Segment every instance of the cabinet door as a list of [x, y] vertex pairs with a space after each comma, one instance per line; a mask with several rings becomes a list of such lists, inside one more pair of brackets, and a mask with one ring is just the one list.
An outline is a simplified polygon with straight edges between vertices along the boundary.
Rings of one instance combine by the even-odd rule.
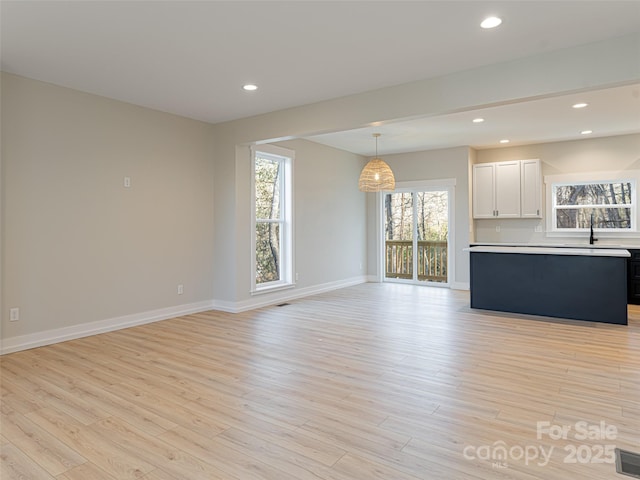
[[496, 216], [500, 218], [520, 218], [520, 212], [521, 191], [520, 186], [521, 178], [520, 171], [520, 161], [511, 161], [509, 162], [499, 162], [495, 164], [495, 181], [496, 191], [495, 196]]
[[473, 166], [473, 187], [472, 191], [473, 205], [473, 218], [493, 218], [495, 215], [495, 191], [494, 164], [478, 164]]
[[633, 249], [629, 251], [631, 255], [627, 262], [628, 287], [628, 303], [633, 304], [640, 304], [640, 250]]
[[542, 214], [541, 207], [541, 199], [542, 195], [541, 186], [540, 161], [536, 159], [532, 160], [525, 160], [521, 161], [521, 216], [524, 218], [541, 218]]

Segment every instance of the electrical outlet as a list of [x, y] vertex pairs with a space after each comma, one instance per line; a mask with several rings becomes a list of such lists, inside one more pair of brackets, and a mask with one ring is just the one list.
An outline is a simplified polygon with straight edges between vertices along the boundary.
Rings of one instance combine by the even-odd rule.
[[295, 280], [298, 281], [299, 279], [299, 273], [296, 272], [295, 276]]
[[130, 188], [131, 186], [131, 178], [127, 176], [125, 176], [123, 182], [124, 187], [126, 188]]
[[11, 308], [10, 311], [10, 320], [11, 322], [18, 321], [19, 319], [19, 308]]
[[500, 232], [501, 230], [501, 228], [498, 224], [495, 228], [495, 229], [496, 232]]
[[535, 228], [535, 233], [542, 233], [542, 225], [537, 225]]
[[177, 291], [178, 295], [182, 295], [184, 292], [184, 288], [183, 284], [178, 284], [177, 287]]

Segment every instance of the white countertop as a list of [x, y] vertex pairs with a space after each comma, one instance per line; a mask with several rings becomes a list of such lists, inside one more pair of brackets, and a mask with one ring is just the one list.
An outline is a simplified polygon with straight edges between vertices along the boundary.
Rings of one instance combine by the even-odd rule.
[[573, 243], [522, 243], [500, 242], [472, 242], [469, 246], [489, 246], [512, 247], [530, 247], [553, 248], [575, 248], [598, 249], [640, 249], [640, 245], [609, 244], [598, 242], [592, 245], [588, 244], [586, 241], [581, 243], [577, 242]]
[[529, 254], [555, 255], [592, 256], [623, 257], [631, 257], [630, 253], [626, 249], [612, 248], [585, 248], [557, 247], [521, 246], [507, 246], [485, 245], [475, 246], [463, 249], [464, 251], [484, 253], [506, 253]]

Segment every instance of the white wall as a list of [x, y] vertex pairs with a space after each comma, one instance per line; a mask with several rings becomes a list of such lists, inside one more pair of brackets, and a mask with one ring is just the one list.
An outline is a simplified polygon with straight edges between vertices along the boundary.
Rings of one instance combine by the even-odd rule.
[[366, 159], [358, 155], [304, 140], [295, 140], [278, 144], [296, 151], [294, 175], [296, 270], [299, 274], [298, 286], [303, 288], [363, 276], [366, 272], [366, 244], [367, 226], [366, 195], [355, 188]]
[[[214, 159], [215, 126], [8, 74], [2, 74], [2, 249], [2, 297], [5, 308], [2, 317], [2, 339], [5, 350], [66, 338], [127, 324], [214, 306], [236, 310], [278, 300], [278, 295], [250, 296], [250, 159], [248, 146], [236, 145], [230, 149], [237, 161], [230, 166]], [[363, 157], [305, 140], [292, 140], [279, 144], [295, 151], [295, 266], [299, 277], [294, 294], [303, 294], [343, 282], [363, 281], [366, 273], [366, 195], [356, 189]], [[10, 322], [7, 313], [10, 307], [20, 307], [20, 321]], [[222, 269], [216, 264], [215, 256], [232, 259], [231, 268]], [[124, 176], [131, 177], [132, 188], [123, 188]], [[177, 295], [177, 284], [184, 284], [184, 295]], [[231, 229], [225, 228], [225, 217], [232, 218]], [[219, 302], [218, 292], [232, 300]]]
[[[542, 175], [604, 171], [640, 170], [640, 134], [628, 135], [549, 143], [481, 150], [476, 151], [476, 161], [480, 163], [511, 160], [537, 158], [541, 159]], [[505, 219], [499, 220], [487, 219], [475, 220], [475, 241], [480, 242], [553, 243], [580, 243], [580, 239], [568, 237], [547, 237], [544, 232], [546, 228], [545, 219]], [[640, 245], [640, 238], [620, 237], [618, 238], [599, 238], [599, 244], [603, 245], [608, 243], [617, 244]], [[546, 201], [543, 183], [543, 214], [545, 211]], [[543, 233], [535, 233], [535, 226], [542, 226]], [[500, 226], [500, 232], [496, 232], [496, 226]], [[585, 234], [584, 243], [589, 238]]]
[[[614, 39], [435, 78], [262, 115], [213, 126], [71, 90], [3, 74], [1, 89], [2, 121], [2, 220], [0, 228], [2, 281], [0, 333], [5, 340], [133, 316], [148, 311], [177, 312], [181, 305], [201, 307], [208, 302], [234, 309], [248, 301], [249, 242], [247, 153], [250, 143], [281, 141], [420, 115], [433, 115], [637, 81], [640, 76], [638, 33]], [[330, 176], [315, 163], [302, 168], [299, 181], [307, 183], [297, 198], [303, 211], [320, 214], [319, 197], [335, 192], [337, 201], [353, 206], [344, 217], [324, 217], [339, 229], [351, 225], [349, 249], [331, 265], [312, 258], [321, 241], [334, 242], [335, 238], [317, 238], [306, 230], [298, 232], [300, 290], [353, 277], [357, 258], [372, 263], [361, 255], [368, 250], [358, 219], [370, 219], [370, 196], [358, 193], [355, 173], [363, 165], [360, 156], [330, 151], [332, 165], [341, 173], [340, 192], [315, 186], [315, 179]], [[318, 160], [330, 153], [327, 149], [296, 141], [294, 145], [306, 157]], [[416, 159], [413, 172], [397, 171], [402, 176], [453, 176], [449, 173], [429, 171]], [[20, 306], [21, 321], [8, 323], [8, 310]], [[458, 261], [455, 280], [462, 281], [467, 268]], [[123, 176], [132, 177], [132, 189], [122, 188]], [[177, 297], [176, 284], [184, 283], [185, 295]]]
[[[212, 126], [199, 122], [8, 74], [2, 74], [2, 157], [3, 179], [2, 216], [3, 249], [2, 290], [3, 304], [2, 339], [22, 336], [135, 314], [211, 300], [214, 268]], [[7, 312], [10, 307], [20, 307], [20, 321], [10, 323]], [[123, 188], [124, 176], [131, 177], [132, 188]], [[177, 295], [178, 283], [184, 284], [184, 295]]]
[[[470, 150], [467, 146], [455, 148], [382, 156], [392, 169], [397, 182], [429, 180], [456, 179], [454, 204], [455, 208], [455, 249], [453, 253], [455, 260], [455, 269], [449, 280], [454, 286], [461, 288], [468, 287], [469, 279], [469, 256], [463, 249], [469, 247], [469, 180]], [[375, 275], [379, 273], [377, 269], [381, 267], [376, 260], [375, 244], [374, 240], [377, 234], [375, 223], [371, 221], [368, 230], [369, 240], [369, 275]], [[370, 203], [370, 208], [375, 211], [375, 203]]]
[[299, 277], [294, 290], [269, 294], [250, 295], [251, 278], [250, 273], [251, 206], [250, 177], [251, 156], [249, 146], [237, 147], [236, 174], [236, 232], [235, 243], [237, 255], [235, 260], [236, 290], [234, 299], [235, 306], [221, 301], [220, 305], [240, 309], [297, 296], [300, 289], [304, 292], [338, 282], [357, 281], [357, 277], [364, 277], [366, 268], [366, 210], [365, 195], [357, 189], [358, 178], [365, 159], [360, 156], [305, 140], [298, 139], [274, 144], [295, 151], [294, 171], [294, 227], [295, 271]]
[[[445, 76], [326, 101], [215, 125], [216, 172], [215, 185], [216, 256], [215, 263], [219, 271], [229, 272], [229, 277], [216, 276], [214, 286], [215, 298], [219, 305], [233, 305], [246, 296], [247, 282], [245, 276], [248, 251], [245, 244], [247, 217], [246, 210], [247, 176], [243, 166], [247, 156], [244, 152], [251, 143], [270, 142], [356, 128], [371, 124], [381, 124], [417, 115], [431, 115], [472, 110], [483, 107], [583, 90], [590, 88], [611, 86], [638, 80], [640, 76], [640, 64], [634, 61], [640, 53], [639, 33], [609, 40], [474, 69]], [[455, 270], [463, 278], [464, 263], [460, 261]], [[373, 221], [368, 207], [367, 220]], [[372, 268], [372, 260], [368, 258], [367, 264]]]

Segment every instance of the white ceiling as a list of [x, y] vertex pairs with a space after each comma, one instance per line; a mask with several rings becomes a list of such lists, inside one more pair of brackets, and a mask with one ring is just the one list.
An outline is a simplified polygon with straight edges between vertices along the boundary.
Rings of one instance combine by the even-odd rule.
[[[1, 66], [4, 71], [212, 123], [226, 121], [460, 71], [640, 31], [640, 1], [406, 1], [142, 1], [0, 1]], [[625, 102], [637, 109], [637, 87], [593, 94], [592, 106], [583, 112], [563, 111], [563, 104], [549, 100], [489, 109], [481, 114], [488, 120], [482, 125], [467, 125], [467, 113], [383, 125], [380, 145], [389, 147], [387, 151], [406, 151], [466, 144], [480, 147], [496, 143], [496, 138], [511, 137], [514, 143], [576, 138], [575, 128], [622, 133], [640, 130], [637, 117]], [[363, 154], [371, 154], [372, 130], [368, 129], [314, 137], [318, 141]], [[503, 17], [503, 25], [489, 32], [479, 28], [479, 22], [490, 13]], [[257, 83], [259, 91], [246, 93], [240, 87], [247, 82]], [[584, 127], [574, 120], [579, 114], [593, 121]]]
[[[401, 121], [347, 131], [308, 137], [309, 140], [367, 156], [375, 155], [375, 140], [372, 133], [379, 133], [378, 146], [380, 155], [463, 146], [470, 146], [477, 149], [490, 148], [628, 134], [640, 132], [640, 84], [625, 86], [542, 99], [473, 111]], [[587, 108], [575, 109], [571, 106], [579, 102], [588, 103]], [[474, 118], [484, 118], [483, 123], [472, 123]], [[500, 144], [501, 139], [509, 139], [509, 144]], [[590, 135], [581, 134], [586, 130], [592, 130]]]

